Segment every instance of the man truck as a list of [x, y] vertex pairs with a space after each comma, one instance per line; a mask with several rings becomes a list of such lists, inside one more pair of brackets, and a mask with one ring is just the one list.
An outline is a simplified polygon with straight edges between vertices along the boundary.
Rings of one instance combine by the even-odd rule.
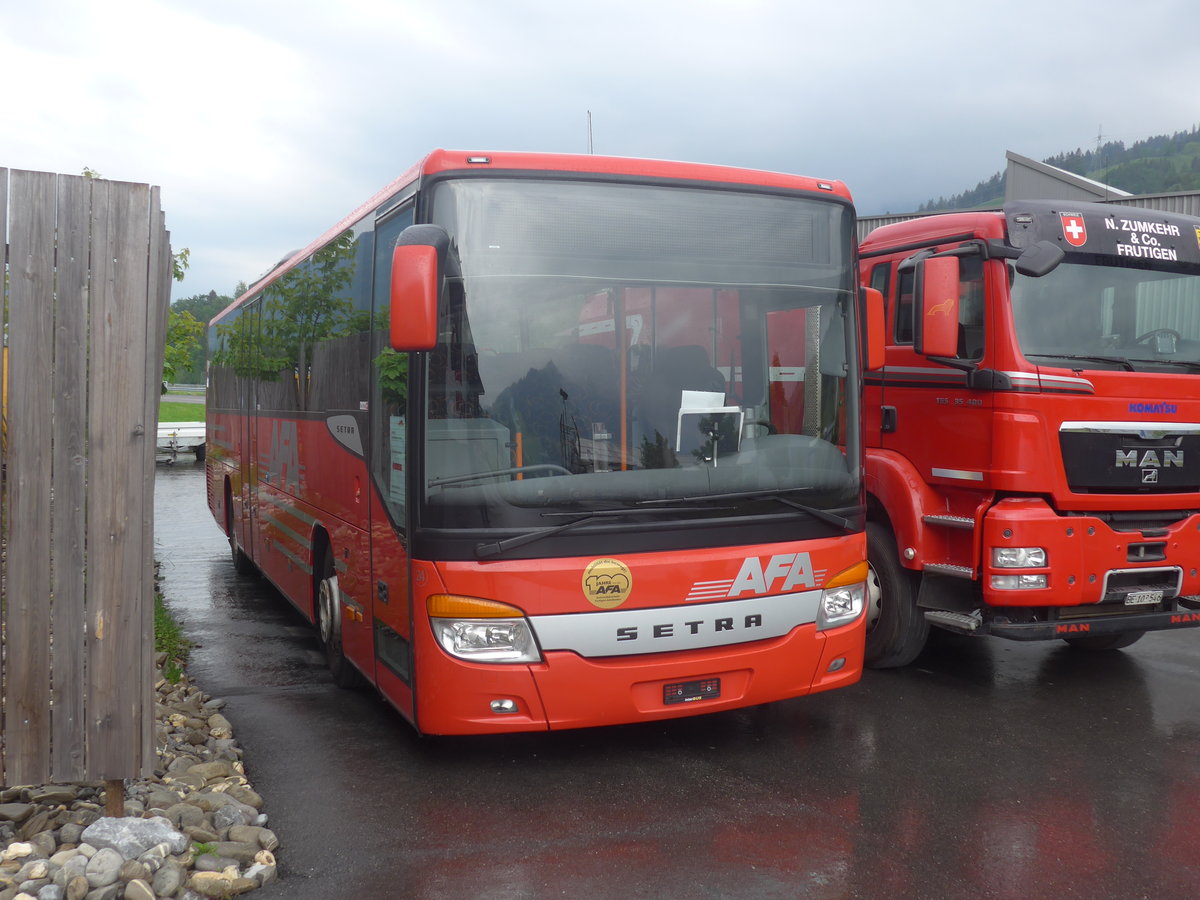
[[1097, 650], [1127, 647], [1148, 631], [1192, 627], [1200, 623], [1200, 218], [1124, 206], [1066, 201], [1014, 201], [997, 210], [942, 214], [881, 226], [860, 247], [861, 280], [886, 296], [885, 367], [866, 376], [864, 404], [868, 503], [869, 606], [866, 663], [877, 668], [907, 665], [922, 651], [931, 627], [1018, 640], [1063, 640], [1074, 647]]

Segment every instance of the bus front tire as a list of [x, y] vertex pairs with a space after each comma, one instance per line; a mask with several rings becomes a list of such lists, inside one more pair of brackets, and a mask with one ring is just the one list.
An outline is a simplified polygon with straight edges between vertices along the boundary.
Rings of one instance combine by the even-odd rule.
[[316, 615], [319, 641], [335, 685], [342, 688], [353, 688], [365, 683], [361, 673], [344, 655], [342, 641], [340, 592], [331, 554], [327, 548], [322, 554], [321, 575], [317, 588]]
[[871, 668], [890, 668], [908, 665], [919, 655], [926, 643], [930, 629], [922, 611], [916, 604], [915, 576], [900, 564], [894, 538], [885, 526], [873, 522], [867, 524], [868, 559], [870, 567], [868, 579], [868, 623], [864, 663]]

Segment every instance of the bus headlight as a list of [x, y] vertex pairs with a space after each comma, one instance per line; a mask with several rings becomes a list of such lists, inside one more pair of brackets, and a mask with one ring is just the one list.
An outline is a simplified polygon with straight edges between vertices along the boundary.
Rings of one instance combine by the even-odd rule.
[[503, 603], [475, 598], [440, 594], [430, 596], [427, 602], [431, 625], [438, 641], [447, 652], [458, 658], [477, 662], [528, 663], [541, 661], [541, 657], [528, 622], [518, 608]]
[[823, 592], [818, 611], [817, 630], [821, 631], [851, 623], [862, 614], [865, 606], [866, 584], [868, 566], [865, 561], [831, 578]]

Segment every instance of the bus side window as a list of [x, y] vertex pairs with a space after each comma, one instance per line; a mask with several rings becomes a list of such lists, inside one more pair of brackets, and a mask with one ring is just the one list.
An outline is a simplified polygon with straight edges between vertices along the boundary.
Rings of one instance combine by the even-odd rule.
[[395, 352], [390, 345], [390, 280], [392, 248], [399, 233], [413, 221], [412, 205], [377, 227], [373, 288], [372, 387], [370, 410], [372, 442], [371, 463], [372, 474], [395, 525], [402, 530], [405, 526], [408, 411], [409, 366], [412, 354]]

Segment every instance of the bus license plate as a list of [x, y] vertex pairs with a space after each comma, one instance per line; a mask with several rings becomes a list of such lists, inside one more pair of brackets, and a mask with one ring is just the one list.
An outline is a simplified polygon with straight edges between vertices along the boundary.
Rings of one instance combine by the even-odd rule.
[[667, 705], [718, 698], [720, 694], [720, 678], [715, 678], [705, 679], [667, 684], [663, 687], [663, 702]]
[[1142, 605], [1159, 603], [1163, 598], [1163, 590], [1144, 590], [1132, 592], [1125, 597], [1125, 605]]

